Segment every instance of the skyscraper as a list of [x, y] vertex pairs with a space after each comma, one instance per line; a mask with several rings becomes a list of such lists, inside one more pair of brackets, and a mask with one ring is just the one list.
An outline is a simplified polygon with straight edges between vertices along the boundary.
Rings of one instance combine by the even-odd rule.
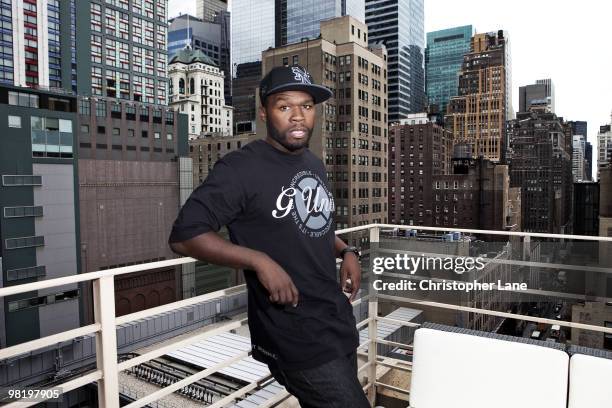
[[605, 166], [612, 162], [612, 120], [610, 124], [600, 126], [600, 128], [597, 136], [598, 152], [598, 181], [599, 179], [600, 169]]
[[471, 25], [453, 28], [427, 33], [427, 47], [425, 51], [425, 63], [427, 104], [437, 104], [443, 117], [446, 112], [447, 104], [451, 97], [458, 95], [459, 77], [464, 55], [470, 52], [470, 47], [473, 30]]
[[585, 163], [586, 149], [586, 143], [585, 136], [581, 135], [574, 135], [572, 145], [572, 170], [573, 178], [574, 182], [581, 181], [586, 181]]
[[[554, 113], [555, 111], [555, 96], [554, 85], [551, 79], [544, 79], [542, 80], [537, 80], [535, 84], [526, 85], [519, 88], [519, 112], [528, 112], [532, 106], [540, 107], [540, 109], [544, 109], [549, 112]], [[585, 135], [587, 134], [580, 133], [576, 133]]]
[[319, 36], [320, 32], [320, 22], [327, 19], [348, 15], [353, 17], [362, 22], [365, 22], [365, 7], [364, 0], [276, 0], [275, 5], [276, 24], [275, 31], [275, 45], [280, 46], [299, 42], [306, 38], [313, 39]]
[[370, 44], [383, 43], [388, 49], [388, 69], [389, 123], [397, 122], [401, 119], [406, 118], [408, 114], [422, 112], [425, 99], [424, 46], [424, 0], [396, 0], [390, 1], [366, 0], [366, 23], [368, 27]]
[[472, 154], [474, 158], [482, 156], [494, 162], [500, 162], [504, 160], [505, 147], [507, 143], [505, 135], [506, 120], [512, 118], [510, 79], [510, 62], [508, 42], [505, 32], [501, 30], [497, 32], [477, 34], [472, 37], [471, 52], [465, 55], [459, 79], [459, 95], [451, 98], [445, 118], [445, 127], [452, 132], [455, 143], [464, 143], [472, 146]]
[[[263, 51], [275, 45], [275, 3], [271, 0], [257, 2], [250, 0], [235, 0], [232, 2], [231, 37], [231, 59], [233, 68], [240, 64], [250, 62], [261, 61]], [[231, 75], [235, 75], [234, 71]]]
[[90, 15], [90, 33], [83, 32], [83, 38], [89, 38], [91, 43], [91, 70], [88, 74], [91, 78], [91, 91], [79, 90], [79, 93], [103, 96], [153, 104], [166, 104], [167, 96], [167, 76], [166, 72], [167, 52], [167, 8], [168, 0], [150, 0], [133, 2], [123, 1], [105, 2], [97, 0], [79, 0], [78, 3], [90, 3], [90, 11], [85, 15]]
[[510, 121], [508, 125], [511, 154], [509, 161], [510, 167], [511, 187], [521, 187], [522, 224], [524, 232], [563, 233], [570, 218], [572, 195], [572, 167], [571, 146], [566, 139], [571, 132], [566, 131], [567, 125], [553, 113], [536, 111], [518, 113], [517, 118]]
[[196, 5], [196, 11], [197, 17], [204, 21], [210, 22], [214, 22], [221, 13], [227, 11], [227, 0], [197, 0]]
[[[77, 60], [76, 27], [77, 14], [87, 16], [90, 10], [82, 1], [70, 0], [23, 0], [22, 2], [12, 1], [0, 1], [0, 45], [2, 49], [0, 60], [0, 82], [12, 85], [29, 87], [62, 89], [73, 92], [77, 91]], [[80, 73], [84, 78], [89, 73]], [[85, 47], [82, 43], [79, 47]]]

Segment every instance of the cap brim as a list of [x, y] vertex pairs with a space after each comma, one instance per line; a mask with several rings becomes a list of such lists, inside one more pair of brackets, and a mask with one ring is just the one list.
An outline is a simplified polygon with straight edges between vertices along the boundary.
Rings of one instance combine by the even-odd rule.
[[302, 91], [308, 93], [312, 96], [315, 103], [316, 104], [322, 103], [328, 99], [332, 96], [332, 92], [327, 88], [323, 86], [314, 84], [300, 84], [293, 83], [281, 85], [269, 90], [265, 96], [265, 98], [275, 93], [286, 91]]

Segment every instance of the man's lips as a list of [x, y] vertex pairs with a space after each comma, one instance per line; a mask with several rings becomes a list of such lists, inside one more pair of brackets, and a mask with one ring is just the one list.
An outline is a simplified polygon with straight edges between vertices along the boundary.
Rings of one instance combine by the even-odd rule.
[[306, 128], [295, 128], [297, 129], [292, 129], [288, 131], [289, 135], [295, 138], [302, 138], [307, 136], [308, 132]]

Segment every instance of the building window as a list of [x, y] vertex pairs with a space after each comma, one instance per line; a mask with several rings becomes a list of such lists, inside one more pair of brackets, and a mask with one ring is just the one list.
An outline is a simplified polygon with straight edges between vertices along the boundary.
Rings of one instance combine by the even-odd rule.
[[90, 131], [89, 125], [81, 125], [80, 129], [81, 131], [81, 133], [89, 134], [89, 129]]
[[159, 132], [154, 132], [154, 139], [160, 139], [160, 137], [161, 137]]
[[8, 250], [24, 248], [44, 246], [44, 236], [31, 236], [29, 237], [24, 237], [5, 239], [5, 248]]
[[2, 180], [3, 186], [42, 186], [42, 176], [38, 175], [3, 175]]
[[31, 117], [31, 129], [32, 151], [33, 157], [73, 158], [73, 140], [72, 121], [63, 119], [38, 117]]
[[298, 55], [293, 55], [292, 58], [292, 63], [293, 65], [297, 65], [299, 62], [299, 60]]
[[100, 134], [105, 134], [105, 126], [97, 126], [97, 133]]
[[107, 113], [106, 106], [106, 102], [104, 101], [97, 101], [96, 106], [96, 116], [101, 117], [106, 117]]
[[148, 131], [146, 130], [142, 130], [142, 134], [141, 132], [142, 138], [148, 138]]
[[120, 136], [120, 128], [113, 128], [112, 133], [113, 136]]
[[172, 139], [173, 141], [173, 134], [169, 133], [167, 135], [167, 140], [171, 141]]
[[89, 116], [91, 113], [91, 102], [88, 100], [81, 99], [79, 102], [79, 114]]
[[46, 276], [46, 266], [33, 266], [35, 267], [21, 268], [17, 269], [7, 270], [7, 280], [12, 281], [35, 278], [42, 277]]
[[11, 312], [48, 305], [76, 299], [79, 297], [79, 290], [77, 289], [67, 291], [38, 297], [36, 297], [8, 302], [8, 311]]
[[9, 105], [37, 108], [39, 107], [39, 99], [38, 95], [31, 94], [19, 92], [9, 91]]
[[21, 117], [19, 116], [8, 116], [8, 124], [9, 128], [20, 128], [22, 127], [21, 122]]
[[39, 217], [43, 215], [43, 206], [24, 206], [20, 207], [4, 207], [4, 217], [7, 218], [34, 217]]

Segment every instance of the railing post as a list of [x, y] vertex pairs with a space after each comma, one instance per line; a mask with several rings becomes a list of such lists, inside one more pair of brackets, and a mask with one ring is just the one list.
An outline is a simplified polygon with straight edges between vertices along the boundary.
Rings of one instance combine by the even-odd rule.
[[94, 312], [95, 322], [101, 325], [101, 329], [96, 335], [96, 352], [97, 368], [102, 370], [102, 377], [98, 382], [98, 402], [100, 407], [109, 408], [119, 408], [119, 397], [118, 376], [115, 310], [114, 275], [102, 277], [94, 281], [93, 285], [94, 305]]
[[373, 273], [373, 259], [377, 256], [379, 244], [379, 227], [375, 226], [370, 228], [370, 267], [368, 272], [369, 276], [368, 282], [370, 291], [368, 301], [368, 318], [370, 319], [368, 327], [369, 342], [368, 351], [368, 361], [369, 365], [367, 370], [368, 382], [371, 386], [369, 387], [367, 396], [371, 406], [373, 407], [376, 401], [376, 379], [377, 335], [378, 300], [372, 285]]

